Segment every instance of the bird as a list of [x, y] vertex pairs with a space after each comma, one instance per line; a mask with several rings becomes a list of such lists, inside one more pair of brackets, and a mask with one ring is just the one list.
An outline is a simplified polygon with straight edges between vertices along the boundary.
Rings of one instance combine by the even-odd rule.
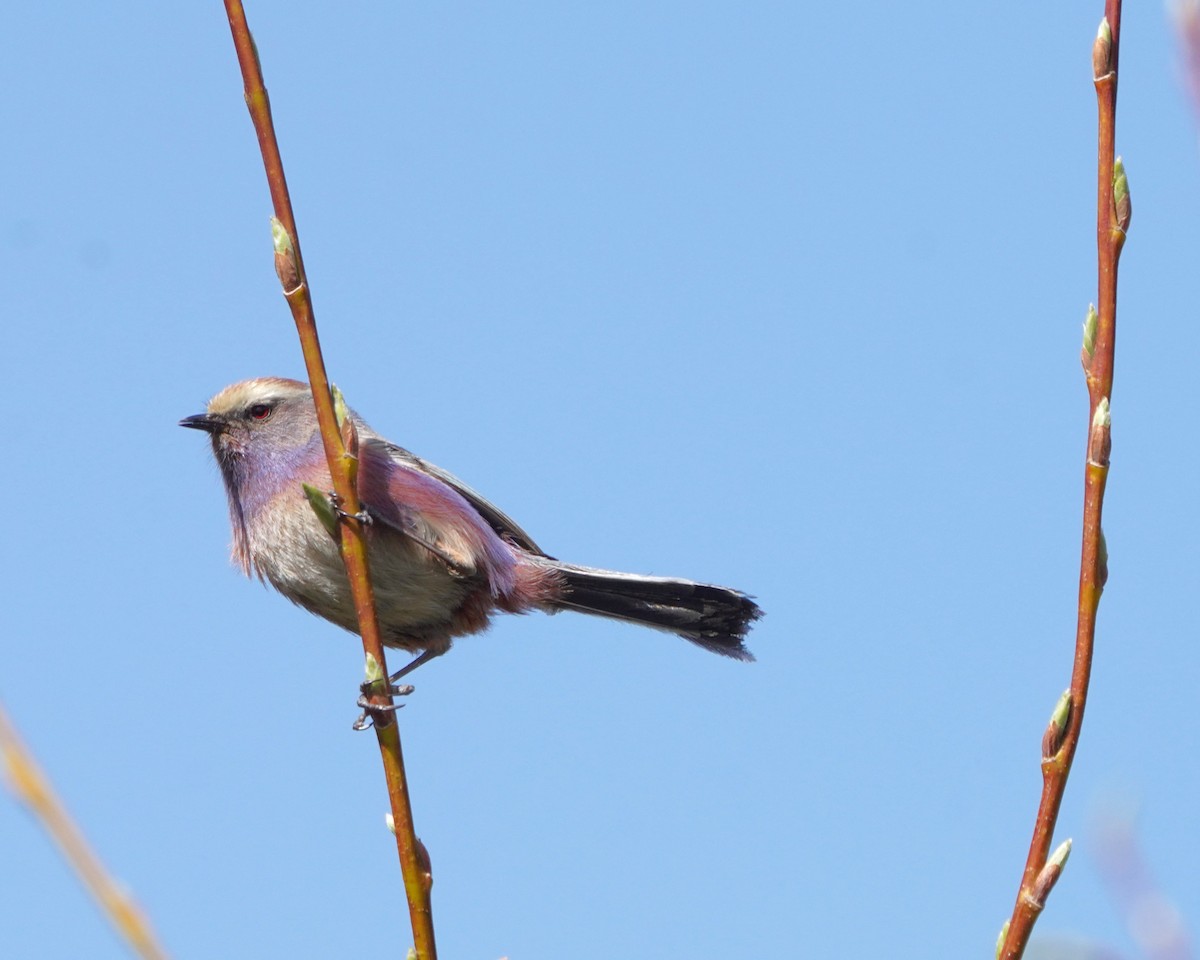
[[[670, 632], [706, 650], [738, 661], [753, 661], [744, 637], [763, 612], [751, 596], [730, 588], [683, 579], [624, 573], [562, 562], [547, 554], [506, 514], [452, 474], [377, 435], [355, 411], [348, 412], [359, 436], [357, 481], [378, 618], [383, 644], [417, 655], [392, 680], [447, 652], [455, 638], [484, 631], [495, 613], [576, 611]], [[309, 384], [293, 379], [266, 376], [231, 384], [211, 398], [204, 413], [183, 418], [179, 426], [207, 432], [224, 482], [232, 529], [232, 560], [248, 577], [258, 576], [300, 607], [357, 634], [357, 615], [339, 547], [311, 505], [303, 485], [330, 492], [332, 485]]]

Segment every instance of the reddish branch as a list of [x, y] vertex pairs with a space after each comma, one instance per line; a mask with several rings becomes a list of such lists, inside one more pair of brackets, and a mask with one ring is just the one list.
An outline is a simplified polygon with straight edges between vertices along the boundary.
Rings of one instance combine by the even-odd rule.
[[996, 953], [1005, 960], [1021, 958], [1037, 918], [1069, 852], [1069, 841], [1050, 854], [1055, 826], [1080, 735], [1086, 705], [1093, 656], [1097, 608], [1107, 575], [1107, 558], [1101, 524], [1104, 493], [1109, 469], [1111, 397], [1115, 340], [1117, 266], [1130, 218], [1128, 190], [1122, 167], [1116, 159], [1114, 148], [1121, 0], [1106, 0], [1106, 13], [1093, 48], [1093, 69], [1099, 117], [1097, 185], [1098, 309], [1088, 313], [1082, 357], [1089, 395], [1089, 426], [1084, 494], [1083, 529], [1075, 652], [1070, 687], [1059, 702], [1043, 741], [1043, 787], [1033, 835], [1016, 902]]
[[373, 719], [383, 762], [417, 956], [421, 960], [436, 960], [430, 900], [431, 877], [427, 855], [415, 836], [400, 742], [387, 675], [386, 658], [378, 626], [370, 580], [363, 524], [354, 517], [361, 511], [355, 481], [357, 439], [347, 419], [347, 436], [339, 429], [320, 346], [293, 213], [263, 77], [242, 4], [236, 0], [224, 0], [244, 82], [245, 98], [260, 146], [276, 218], [283, 230], [277, 241], [277, 268], [299, 335], [333, 485], [347, 516], [341, 526], [340, 545], [354, 599], [369, 676], [385, 678], [371, 685], [368, 710]]

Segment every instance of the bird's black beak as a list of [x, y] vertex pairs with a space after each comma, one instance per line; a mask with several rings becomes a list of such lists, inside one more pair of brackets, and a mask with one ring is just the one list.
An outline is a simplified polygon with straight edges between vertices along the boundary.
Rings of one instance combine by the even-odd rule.
[[179, 422], [180, 426], [204, 431], [213, 434], [219, 433], [225, 429], [225, 424], [223, 419], [207, 414], [199, 414], [186, 417]]

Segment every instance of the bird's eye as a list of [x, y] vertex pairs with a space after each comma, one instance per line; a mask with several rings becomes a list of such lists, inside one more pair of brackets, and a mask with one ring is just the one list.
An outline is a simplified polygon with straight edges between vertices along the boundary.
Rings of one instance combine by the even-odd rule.
[[257, 403], [249, 407], [248, 412], [251, 419], [259, 421], [264, 421], [270, 417], [273, 409], [271, 405], [266, 403]]

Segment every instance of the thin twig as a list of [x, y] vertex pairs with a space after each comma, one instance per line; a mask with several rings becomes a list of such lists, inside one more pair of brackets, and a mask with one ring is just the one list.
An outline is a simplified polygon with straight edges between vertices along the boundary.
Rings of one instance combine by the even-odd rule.
[[21, 740], [4, 710], [0, 706], [0, 752], [14, 793], [29, 809], [57, 844], [71, 867], [87, 888], [117, 931], [139, 955], [147, 960], [166, 960], [168, 955], [158, 942], [145, 917], [129, 895], [108, 873], [54, 792], [52, 787]]
[[1121, 162], [1115, 158], [1115, 128], [1121, 0], [1106, 0], [1106, 13], [1093, 47], [1093, 69], [1099, 116], [1097, 231], [1098, 261], [1098, 309], [1090, 309], [1085, 324], [1082, 358], [1089, 395], [1089, 426], [1085, 475], [1083, 529], [1075, 652], [1070, 688], [1059, 701], [1043, 740], [1043, 788], [1031, 843], [1014, 910], [1001, 935], [996, 954], [1006, 960], [1021, 958], [1049, 890], [1060, 874], [1070, 840], [1050, 855], [1055, 826], [1080, 735], [1086, 704], [1093, 657], [1097, 609], [1107, 576], [1107, 555], [1101, 523], [1111, 444], [1110, 411], [1114, 358], [1118, 261], [1130, 220], [1128, 188]]
[[332, 481], [344, 514], [340, 544], [354, 601], [370, 678], [383, 677], [370, 685], [369, 707], [383, 762], [418, 960], [435, 960], [436, 954], [430, 900], [431, 877], [427, 855], [415, 836], [398, 729], [394, 716], [385, 657], [370, 583], [364, 525], [357, 517], [361, 509], [356, 487], [357, 441], [352, 423], [347, 417], [339, 427], [322, 356], [295, 223], [261, 67], [240, 1], [224, 0], [244, 82], [246, 103], [255, 127], [275, 211], [277, 268], [299, 335]]

